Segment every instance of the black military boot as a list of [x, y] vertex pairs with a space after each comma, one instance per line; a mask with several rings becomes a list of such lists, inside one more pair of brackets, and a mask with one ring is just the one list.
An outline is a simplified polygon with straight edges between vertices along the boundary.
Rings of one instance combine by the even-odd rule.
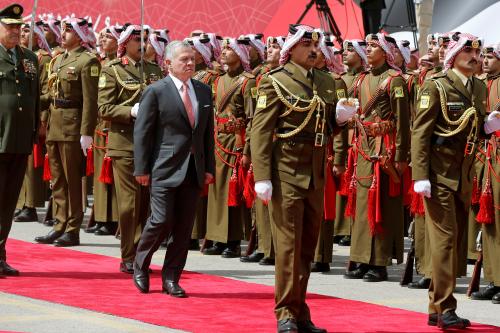
[[371, 266], [369, 270], [367, 272], [363, 277], [363, 281], [368, 282], [377, 282], [386, 281], [388, 278], [387, 268], [384, 266]]
[[227, 246], [223, 251], [221, 255], [224, 258], [237, 258], [241, 256], [241, 251], [240, 242], [238, 241], [231, 241], [233, 242], [228, 242]]
[[471, 293], [471, 299], [476, 300], [492, 300], [494, 296], [498, 293], [500, 293], [500, 287], [496, 287], [493, 283], [490, 283], [490, 284], [481, 290], [476, 292]]
[[369, 269], [369, 265], [363, 264], [359, 264], [356, 269], [352, 270], [353, 271], [348, 271], [344, 274], [344, 278], [349, 279], [362, 279]]
[[63, 235], [54, 241], [54, 245], [58, 247], [67, 247], [80, 245], [79, 237], [79, 233], [64, 233]]
[[244, 256], [240, 257], [240, 261], [242, 262], [249, 263], [256, 263], [260, 261], [260, 260], [264, 258], [264, 254], [263, 253], [259, 253], [256, 251], [251, 254], [247, 256]]
[[92, 227], [88, 228], [87, 228], [83, 231], [86, 233], [94, 233], [99, 229], [102, 227], [103, 223], [100, 222], [96, 222]]
[[35, 238], [35, 242], [43, 244], [51, 244], [63, 234], [63, 232], [52, 230], [46, 235], [44, 236], [39, 236]]
[[464, 329], [470, 326], [471, 324], [469, 320], [464, 318], [461, 318], [457, 316], [454, 310], [452, 310], [438, 316], [438, 327], [442, 329], [448, 329], [452, 328], [459, 329]]
[[347, 235], [345, 236], [341, 239], [340, 240], [338, 244], [341, 246], [350, 246], [351, 242], [351, 236]]
[[408, 288], [413, 289], [428, 289], [430, 285], [431, 280], [432, 279], [423, 277], [418, 280], [418, 281], [414, 282], [410, 282], [408, 285]]
[[297, 324], [298, 328], [300, 333], [327, 333], [327, 330], [322, 328], [320, 328], [314, 325], [311, 320], [307, 320], [305, 321], [298, 321]]
[[221, 255], [223, 251], [226, 246], [226, 244], [217, 242], [215, 242], [211, 247], [204, 249], [203, 254], [208, 255]]
[[37, 213], [35, 208], [25, 206], [14, 219], [15, 222], [38, 222], [38, 218]]
[[330, 271], [330, 267], [329, 263], [314, 262], [311, 266], [311, 272], [328, 272]]
[[500, 304], [500, 292], [496, 294], [495, 294], [492, 299], [492, 303], [495, 304]]
[[96, 235], [102, 236], [115, 235], [117, 228], [117, 223], [115, 222], [109, 222], [107, 223], [102, 223], [102, 226], [93, 233]]

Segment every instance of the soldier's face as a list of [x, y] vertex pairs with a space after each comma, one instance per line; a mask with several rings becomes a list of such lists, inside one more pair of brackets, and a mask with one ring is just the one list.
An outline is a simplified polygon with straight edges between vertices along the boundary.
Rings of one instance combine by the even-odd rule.
[[103, 51], [109, 54], [117, 51], [118, 46], [117, 41], [113, 36], [111, 33], [107, 33], [102, 36], [100, 43]]
[[465, 47], [462, 51], [457, 54], [455, 59], [454, 66], [456, 68], [466, 76], [471, 76], [476, 72], [479, 61], [480, 53], [480, 49], [478, 48]]
[[266, 59], [268, 63], [275, 65], [279, 64], [280, 53], [281, 49], [278, 43], [271, 43], [267, 49], [267, 59]]
[[80, 44], [81, 40], [77, 33], [72, 29], [71, 29], [67, 27], [62, 30], [62, 40], [61, 44], [63, 48], [70, 50], [76, 47]]
[[368, 42], [367, 45], [367, 51], [366, 49], [368, 62], [372, 67], [377, 67], [381, 65], [385, 62], [385, 53], [383, 50], [377, 43], [373, 42]]
[[[28, 48], [29, 44], [30, 28], [25, 27], [21, 29], [20, 42], [21, 45]], [[34, 35], [35, 37], [35, 34]]]
[[14, 47], [19, 44], [20, 40], [21, 30], [21, 25], [19, 24], [7, 24], [1, 23], [0, 26], [0, 42], [5, 48], [10, 49]]
[[174, 52], [172, 60], [167, 59], [166, 63], [168, 68], [169, 72], [182, 81], [185, 81], [192, 77], [194, 73], [195, 65], [195, 56], [194, 52], [191, 47], [178, 47]]
[[324, 54], [322, 53], [324, 52], [318, 52], [318, 54], [314, 67], [318, 69], [322, 69], [322, 68], [326, 67], [326, 63]]
[[439, 59], [439, 61], [441, 64], [444, 63], [444, 62], [446, 51], [448, 47], [448, 43], [442, 43], [439, 47], [438, 53]]
[[402, 67], [404, 63], [404, 59], [399, 49], [396, 49], [394, 55], [394, 61], [395, 65], [399, 68], [403, 68]]
[[488, 53], [484, 56], [483, 63], [483, 69], [485, 73], [491, 74], [495, 74], [500, 73], [500, 59], [499, 59], [492, 53]]
[[355, 68], [361, 66], [361, 58], [352, 46], [349, 47], [343, 51], [342, 55], [342, 59], [343, 63], [344, 64], [350, 68]]
[[195, 55], [195, 64], [198, 65], [204, 63], [204, 60], [200, 52], [198, 51], [193, 47], [193, 51]]
[[47, 26], [44, 30], [45, 37], [50, 46], [56, 43], [57, 38], [54, 32], [48, 27]]
[[290, 51], [290, 60], [301, 66], [307, 70], [309, 70], [315, 66], [318, 57], [319, 49], [319, 41], [307, 40], [297, 43]]
[[249, 52], [250, 60], [251, 62], [255, 62], [260, 60], [260, 57], [258, 52], [256, 48], [252, 46], [249, 48]]
[[437, 61], [439, 58], [439, 47], [437, 43], [438, 42], [433, 41], [431, 42], [430, 42], [427, 53], [428, 56], [430, 61]]
[[241, 61], [239, 57], [233, 49], [228, 46], [224, 46], [222, 50], [221, 57], [221, 62], [222, 64], [227, 66], [230, 68], [236, 68], [240, 66], [241, 66]]
[[[127, 42], [126, 47], [126, 54], [135, 61], [136, 61], [140, 60], [141, 56], [141, 38], [139, 35], [135, 35]], [[145, 54], [146, 58], [147, 57], [149, 55]], [[154, 48], [153, 51], [154, 53]]]

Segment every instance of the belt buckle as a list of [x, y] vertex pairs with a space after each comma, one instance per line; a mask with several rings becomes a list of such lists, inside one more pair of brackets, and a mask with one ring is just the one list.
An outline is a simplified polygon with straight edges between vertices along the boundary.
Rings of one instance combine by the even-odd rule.
[[316, 133], [315, 138], [315, 147], [321, 147], [325, 145], [325, 137], [323, 133]]
[[465, 148], [465, 155], [471, 155], [473, 152], [475, 147], [475, 143], [471, 141], [467, 141]]

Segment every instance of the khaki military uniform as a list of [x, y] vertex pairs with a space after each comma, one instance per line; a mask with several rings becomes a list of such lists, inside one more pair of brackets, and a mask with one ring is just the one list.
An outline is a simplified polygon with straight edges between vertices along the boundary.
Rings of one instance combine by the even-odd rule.
[[51, 61], [49, 68], [49, 93], [42, 97], [50, 102], [47, 137], [46, 141], [53, 186], [53, 215], [58, 223], [53, 227], [56, 232], [78, 233], [83, 219], [82, 190], [82, 178], [85, 174], [85, 161], [80, 142], [81, 136], [93, 136], [97, 120], [97, 87], [101, 66], [97, 58], [81, 46], [74, 50], [60, 54]]
[[105, 121], [109, 122], [107, 149], [107, 155], [112, 159], [114, 183], [116, 188], [118, 205], [122, 261], [127, 262], [133, 262], [143, 226], [148, 216], [149, 204], [149, 191], [147, 187], [140, 186], [133, 175], [134, 168], [133, 149], [133, 141], [134, 119], [130, 114], [132, 107], [139, 102], [142, 90], [141, 81], [149, 84], [160, 80], [163, 76], [160, 67], [150, 62], [144, 62], [144, 79], [140, 78], [140, 65], [129, 58], [125, 56], [108, 63], [103, 69], [99, 79], [99, 115]]
[[[428, 230], [432, 270], [431, 283], [429, 289], [429, 313], [443, 313], [456, 309], [456, 300], [453, 296], [458, 268], [458, 250], [461, 240], [466, 237], [468, 209], [470, 204], [473, 176], [474, 149], [470, 143], [476, 141], [482, 130], [485, 114], [486, 88], [480, 80], [473, 78], [473, 93], [469, 93], [460, 79], [451, 69], [446, 72], [436, 75], [425, 83], [419, 94], [416, 117], [413, 127], [412, 140], [412, 175], [414, 180], [430, 180], [432, 189], [431, 198], [424, 198], [425, 220]], [[452, 133], [457, 127], [446, 121], [445, 116], [451, 121], [457, 121], [471, 106], [475, 106], [475, 111], [463, 131]], [[474, 118], [476, 118], [477, 131], [469, 138]], [[446, 100], [441, 100], [437, 86], [443, 87]], [[448, 138], [437, 133], [451, 132]], [[443, 111], [441, 103], [446, 107]]]
[[38, 140], [38, 130], [40, 121], [39, 106], [40, 97], [39, 68], [37, 56], [27, 49], [18, 46], [12, 51], [16, 53], [12, 58], [4, 47], [0, 45], [0, 260], [6, 260], [6, 251], [5, 246], [12, 224], [12, 220], [19, 193], [23, 182], [28, 156], [32, 152], [33, 146]]
[[[256, 112], [253, 120], [251, 140], [251, 150], [255, 177], [255, 181], [271, 180], [273, 185], [272, 198], [269, 207], [276, 260], [275, 269], [275, 312], [278, 320], [291, 318], [301, 321], [310, 320], [310, 312], [305, 300], [310, 271], [310, 265], [314, 257], [314, 252], [323, 215], [323, 203], [327, 139], [337, 127], [334, 114], [337, 97], [334, 90], [334, 79], [328, 74], [313, 68], [311, 80], [306, 77], [305, 70], [290, 62], [272, 71], [261, 80]], [[319, 123], [322, 127], [316, 125], [314, 102], [326, 103], [321, 109]], [[294, 104], [299, 99], [298, 107], [306, 107], [305, 112], [299, 112], [288, 109], [286, 105]]]
[[[390, 156], [390, 160], [397, 162], [406, 162], [409, 157], [410, 140], [409, 121], [409, 109], [408, 92], [404, 78], [399, 75], [386, 64], [374, 69], [359, 82], [359, 98], [362, 113], [360, 117], [366, 136], [358, 132], [356, 145], [357, 165], [355, 169], [356, 189], [356, 208], [355, 217], [352, 227], [350, 261], [377, 266], [390, 266], [393, 258], [399, 263], [403, 261], [404, 219], [402, 191], [402, 182], [393, 186], [399, 188], [399, 194], [390, 192], [391, 180], [381, 167], [377, 177], [376, 164], [370, 158], [374, 156]], [[370, 213], [369, 192], [371, 187], [378, 187], [380, 205], [374, 204]], [[381, 87], [385, 88], [382, 96], [371, 110], [365, 110], [375, 91]], [[377, 134], [369, 134], [370, 122], [388, 125], [389, 129]], [[376, 215], [380, 208], [380, 218], [370, 227], [368, 214], [372, 213]]]
[[[40, 207], [44, 207], [47, 196], [47, 185], [43, 180], [43, 165], [37, 166], [35, 169], [34, 160], [34, 151], [28, 158], [26, 173], [16, 207], [21, 210], [24, 206], [31, 208]], [[50, 54], [44, 50], [40, 49], [35, 52], [38, 58], [39, 68], [40, 88], [41, 94], [47, 93], [48, 85], [48, 68], [51, 58]], [[39, 142], [40, 156], [36, 157], [42, 160], [46, 151], [44, 142]], [[47, 109], [42, 109], [41, 116], [41, 122], [46, 123], [48, 115]], [[48, 104], [44, 106], [48, 108]]]
[[[242, 201], [238, 206], [228, 207], [229, 184], [238, 154], [249, 154], [250, 148], [247, 142], [249, 133], [245, 130], [249, 119], [252, 115], [255, 101], [250, 92], [255, 86], [255, 78], [252, 74], [244, 72], [241, 68], [237, 73], [227, 73], [219, 77], [214, 84], [215, 113], [216, 125], [215, 143], [216, 165], [215, 183], [210, 185], [208, 196], [207, 227], [206, 239], [222, 243], [237, 242], [248, 237], [251, 222], [250, 211]], [[236, 126], [227, 126], [232, 122]], [[226, 98], [227, 102], [223, 103]]]

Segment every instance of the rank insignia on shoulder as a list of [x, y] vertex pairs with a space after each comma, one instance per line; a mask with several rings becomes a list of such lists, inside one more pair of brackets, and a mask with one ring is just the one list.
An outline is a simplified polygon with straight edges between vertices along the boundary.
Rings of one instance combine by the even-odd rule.
[[102, 74], [99, 79], [98, 86], [98, 88], [104, 88], [106, 85], [106, 76], [103, 74]]
[[267, 96], [265, 95], [259, 95], [257, 102], [257, 106], [256, 107], [261, 109], [266, 107], [267, 105]]
[[345, 90], [343, 89], [338, 89], [337, 88], [336, 93], [338, 99], [344, 98], [346, 97]]
[[90, 73], [91, 77], [98, 77], [99, 75], [99, 67], [97, 66], [91, 66], [91, 68]]
[[251, 90], [251, 94], [252, 98], [257, 98], [258, 96], [258, 92], [257, 87], [252, 87]]
[[419, 107], [422, 108], [428, 108], [430, 104], [430, 96], [428, 95], [422, 95], [420, 99], [420, 103]]
[[399, 86], [400, 87], [395, 87], [394, 90], [395, 94], [395, 98], [400, 98], [404, 97], [404, 94], [403, 87]]
[[45, 70], [48, 71], [49, 71], [50, 67], [50, 63], [51, 62], [45, 64]]

